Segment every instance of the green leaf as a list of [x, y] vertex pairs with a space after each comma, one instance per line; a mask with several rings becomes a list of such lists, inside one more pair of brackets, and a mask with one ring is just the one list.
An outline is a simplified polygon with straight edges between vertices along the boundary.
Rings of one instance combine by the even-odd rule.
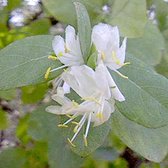
[[8, 9], [10, 11], [20, 6], [21, 2], [21, 0], [17, 0], [13, 1], [14, 0], [8, 0], [7, 10]]
[[22, 94], [21, 99], [22, 97], [22, 102], [26, 104], [36, 103], [44, 98], [44, 96], [46, 93], [48, 89], [48, 85], [45, 83], [43, 84], [36, 85], [30, 86], [26, 86], [22, 88]]
[[53, 1], [55, 0], [42, 0], [44, 6], [49, 12], [52, 16], [53, 16], [58, 20], [62, 22], [70, 24], [74, 26], [76, 25], [76, 17], [75, 8], [73, 2], [77, 1], [85, 5], [88, 11], [91, 18], [91, 20], [96, 20], [96, 22], [99, 22], [99, 17], [101, 18], [103, 14], [102, 11], [102, 9], [103, 5], [109, 0], [91, 0], [93, 1], [85, 0], [67, 0], [61, 1], [63, 0], [59, 0]]
[[168, 136], [167, 132], [168, 130], [168, 126], [167, 126], [160, 128], [155, 129], [143, 127], [143, 126], [138, 124], [135, 122], [130, 120], [120, 113], [120, 111], [116, 110], [112, 116], [112, 128], [116, 135], [129, 147], [147, 159], [155, 162], [159, 162], [163, 160], [166, 155], [168, 151]]
[[117, 84], [125, 97], [125, 101], [121, 103], [117, 101], [116, 105], [119, 111], [127, 118], [139, 124], [147, 127], [156, 128], [164, 126], [168, 124], [168, 103], [167, 105], [168, 96], [167, 91], [168, 93], [168, 79], [158, 74], [143, 62], [130, 55], [126, 55], [127, 59], [131, 62], [131, 65], [126, 66], [121, 69], [121, 72], [128, 76], [128, 80], [121, 77], [117, 74], [116, 73], [112, 73], [112, 75]]
[[127, 52], [130, 53], [139, 59], [140, 59], [145, 62], [149, 64], [150, 65], [154, 65], [158, 64], [161, 60], [161, 58], [164, 48], [165, 50], [164, 39], [161, 33], [158, 29], [156, 25], [155, 25], [150, 22], [148, 22], [145, 28], [145, 30], [144, 34], [141, 38], [133, 39], [129, 39], [128, 42], [127, 48]]
[[87, 61], [87, 65], [93, 69], [95, 69], [97, 64], [98, 52], [97, 54], [96, 48], [94, 44], [92, 44], [90, 51], [88, 60]]
[[78, 29], [80, 44], [83, 56], [85, 61], [87, 60], [88, 54], [90, 49], [91, 41], [91, 25], [89, 16], [87, 11], [85, 7], [85, 6], [78, 2], [74, 2], [75, 7], [77, 16], [77, 21]]
[[[52, 67], [53, 68], [57, 67], [61, 65], [60, 62], [56, 61], [49, 60], [48, 57], [53, 51], [52, 48], [52, 36], [44, 35], [40, 35], [42, 36], [34, 36], [26, 38], [22, 40], [17, 41], [9, 45], [5, 48], [0, 51], [0, 78], [4, 80], [0, 80], [0, 89], [6, 89], [18, 87], [33, 84], [37, 84], [45, 81], [44, 76], [45, 73], [48, 67]], [[62, 71], [57, 71], [59, 72], [53, 73], [55, 77], [56, 76]]]
[[115, 0], [111, 10], [112, 12], [110, 16], [105, 19], [107, 23], [111, 24], [115, 26], [116, 25], [118, 26], [123, 37], [124, 36], [132, 38], [138, 37], [143, 35], [145, 25], [147, 20], [146, 17], [146, 0], [140, 0], [142, 1], [136, 0], [131, 0], [133, 1], [125, 0]]
[[11, 90], [0, 91], [0, 97], [1, 99], [10, 100], [14, 99], [16, 96], [16, 89], [9, 89]]
[[0, 154], [0, 167], [3, 168], [23, 168], [23, 167], [25, 160], [25, 155], [23, 151], [17, 148], [11, 148], [9, 149], [8, 149], [4, 151], [1, 153]]
[[[74, 148], [75, 147], [70, 148], [76, 153], [79, 155], [84, 157], [90, 154], [96, 150], [96, 149], [102, 145], [106, 138], [109, 133], [110, 129], [111, 118], [108, 121], [101, 125], [94, 128], [92, 124], [90, 127], [89, 133], [87, 138], [88, 144], [87, 148], [86, 145], [85, 147], [83, 136], [85, 132], [85, 129], [81, 130], [81, 131], [78, 135], [74, 143], [76, 147]], [[74, 133], [73, 132], [74, 127], [69, 127], [71, 128], [67, 131], [69, 132], [65, 132], [66, 137], [72, 137]]]
[[36, 35], [41, 35], [48, 34], [49, 32], [50, 27], [51, 25], [49, 19], [43, 18], [42, 19], [36, 20], [32, 22], [31, 23], [30, 25], [26, 26], [24, 26], [24, 27], [20, 29], [20, 31], [25, 33], [29, 35], [29, 36]]
[[3, 130], [7, 128], [8, 126], [8, 122], [6, 112], [4, 111], [0, 108], [0, 130]]
[[48, 148], [49, 164], [51, 168], [74, 168], [74, 164], [78, 168], [82, 163], [82, 159], [71, 151], [67, 142], [67, 141], [63, 135], [63, 131], [62, 129], [57, 127], [58, 123], [59, 125], [60, 118], [46, 112], [44, 107], [38, 109], [31, 114], [29, 124], [29, 128], [28, 132], [30, 136], [31, 136], [36, 140], [46, 140], [48, 143]]

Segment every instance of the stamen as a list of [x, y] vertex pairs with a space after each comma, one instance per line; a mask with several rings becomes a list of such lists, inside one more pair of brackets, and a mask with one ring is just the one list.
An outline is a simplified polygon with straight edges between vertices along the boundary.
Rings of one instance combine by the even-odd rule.
[[72, 147], [76, 147], [69, 138], [67, 139], [70, 144]]
[[55, 56], [51, 55], [47, 57], [49, 58], [47, 59], [55, 60], [59, 59]]
[[71, 123], [76, 125], [80, 125], [78, 124], [80, 123], [73, 121]]
[[110, 87], [113, 89], [114, 89], [117, 87], [115, 86]]
[[46, 72], [44, 78], [47, 79], [48, 79], [49, 75], [51, 71], [51, 67], [49, 67]]
[[91, 114], [90, 112], [88, 119], [87, 126], [86, 127], [86, 131], [84, 135], [84, 142], [85, 146], [88, 146], [87, 138], [90, 126], [91, 120]]
[[77, 130], [74, 135], [70, 141], [71, 142], [73, 142], [76, 137], [81, 129], [84, 123], [85, 123], [86, 117], [86, 113], [85, 113], [81, 120], [80, 120], [78, 129]]
[[84, 140], [84, 144], [87, 148], [88, 144], [87, 137], [84, 136], [83, 138]]
[[68, 114], [65, 115], [69, 118], [72, 118], [72, 116]]
[[129, 62], [125, 62], [123, 65], [123, 66], [132, 64]]
[[68, 66], [66, 65], [62, 65], [64, 66], [61, 66], [57, 68], [51, 70], [50, 72], [52, 72], [56, 71], [60, 69], [62, 69]]
[[129, 78], [118, 71], [116, 69], [115, 72], [116, 72], [122, 77], [126, 79], [127, 79]]
[[68, 126], [64, 124], [59, 124], [58, 127], [65, 128], [69, 127]]
[[77, 124], [73, 130], [74, 133], [76, 133], [78, 129], [79, 125], [78, 126]]

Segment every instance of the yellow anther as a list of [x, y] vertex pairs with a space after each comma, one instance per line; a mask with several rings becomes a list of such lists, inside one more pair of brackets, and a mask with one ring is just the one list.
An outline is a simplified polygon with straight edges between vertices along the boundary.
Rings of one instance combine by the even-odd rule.
[[122, 65], [126, 66], [124, 65], [130, 65], [132, 63], [129, 62], [127, 62]]
[[70, 118], [74, 118], [70, 115], [69, 114], [65, 115]]
[[103, 119], [103, 115], [102, 112], [98, 112], [96, 116], [100, 119]]
[[60, 52], [58, 53], [58, 57], [60, 57], [64, 55], [62, 54], [64, 53]]
[[49, 67], [46, 72], [44, 77], [46, 78], [44, 79], [48, 79], [51, 69], [51, 67]]
[[63, 69], [64, 72], [68, 72], [68, 70], [67, 69]]
[[58, 127], [65, 128], [69, 127], [68, 126], [64, 124], [59, 124]]
[[101, 56], [102, 60], [105, 60], [106, 56], [104, 52], [101, 52]]
[[84, 135], [83, 137], [85, 146], [87, 147], [88, 146], [88, 142], [86, 137]]
[[76, 147], [69, 138], [67, 139], [70, 144], [72, 147]]
[[47, 57], [49, 58], [47, 59], [55, 60], [59, 59], [55, 56], [51, 55]]
[[80, 105], [78, 103], [73, 100], [72, 99], [72, 103], [74, 107], [78, 107]]
[[71, 123], [76, 125], [80, 125], [78, 124], [80, 123], [73, 121]]
[[74, 133], [76, 133], [78, 129], [79, 125], [79, 124], [76, 126], [75, 127], [73, 130]]

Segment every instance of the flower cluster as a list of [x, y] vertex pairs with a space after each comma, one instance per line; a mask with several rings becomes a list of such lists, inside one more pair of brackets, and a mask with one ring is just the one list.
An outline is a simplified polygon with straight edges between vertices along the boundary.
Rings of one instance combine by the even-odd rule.
[[[88, 134], [91, 122], [96, 126], [100, 125], [107, 121], [111, 114], [115, 110], [114, 105], [116, 100], [121, 102], [125, 100], [123, 95], [117, 86], [109, 72], [108, 68], [114, 71], [124, 78], [128, 78], [118, 71], [118, 69], [125, 65], [130, 63], [124, 63], [125, 59], [126, 41], [126, 37], [123, 41], [120, 47], [120, 41], [119, 32], [117, 27], [113, 27], [107, 24], [100, 23], [94, 26], [92, 32], [92, 42], [95, 46], [98, 54], [96, 65], [97, 65], [94, 70], [85, 64], [81, 50], [80, 45], [79, 36], [75, 34], [75, 29], [71, 26], [67, 26], [65, 33], [65, 40], [60, 36], [55, 36], [52, 45], [56, 56], [49, 56], [50, 59], [57, 60], [57, 59], [64, 65], [60, 67], [55, 69], [49, 68], [46, 73], [45, 78], [47, 78], [50, 72], [52, 72], [62, 68], [66, 68], [57, 81], [57, 93], [52, 96], [52, 100], [53, 99], [62, 106], [50, 106], [46, 108], [46, 111], [52, 113], [60, 115], [66, 115], [68, 118], [68, 120], [62, 124], [57, 125], [60, 127], [68, 127], [68, 124], [71, 123], [75, 124], [74, 130], [74, 134], [72, 138], [68, 140], [72, 146], [75, 146], [73, 142], [86, 122], [86, 127], [84, 135], [83, 134], [85, 146], [88, 144], [87, 139]], [[75, 91], [80, 97], [80, 104], [66, 97], [66, 94], [71, 92], [71, 90]], [[76, 123], [76, 118], [80, 117], [80, 121]]]

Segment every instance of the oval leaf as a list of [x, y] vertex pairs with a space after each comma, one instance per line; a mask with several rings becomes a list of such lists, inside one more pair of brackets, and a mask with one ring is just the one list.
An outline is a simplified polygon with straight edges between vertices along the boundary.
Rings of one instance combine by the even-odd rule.
[[[18, 87], [27, 85], [40, 83], [45, 81], [44, 79], [44, 75], [48, 67], [53, 67], [53, 68], [57, 67], [61, 65], [58, 61], [53, 61], [48, 59], [48, 57], [52, 52], [52, 38], [54, 37], [47, 35], [41, 35], [39, 36], [35, 36], [29, 37], [19, 41], [17, 41], [9, 45], [5, 48], [0, 51], [0, 89], [6, 89]], [[59, 70], [55, 75], [55, 76], [59, 74]]]
[[125, 79], [119, 76], [115, 73], [112, 73], [112, 75], [115, 79], [117, 83], [124, 95], [126, 99], [125, 101], [121, 103], [117, 102], [116, 105], [119, 110], [123, 115], [129, 119], [146, 127], [156, 128], [164, 126], [168, 124], [168, 102], [167, 104], [168, 96], [168, 79], [158, 74], [144, 63], [136, 58], [129, 55], [127, 55], [128, 60], [131, 62], [131, 65], [122, 68], [122, 72], [126, 75], [127, 75], [129, 79]]

